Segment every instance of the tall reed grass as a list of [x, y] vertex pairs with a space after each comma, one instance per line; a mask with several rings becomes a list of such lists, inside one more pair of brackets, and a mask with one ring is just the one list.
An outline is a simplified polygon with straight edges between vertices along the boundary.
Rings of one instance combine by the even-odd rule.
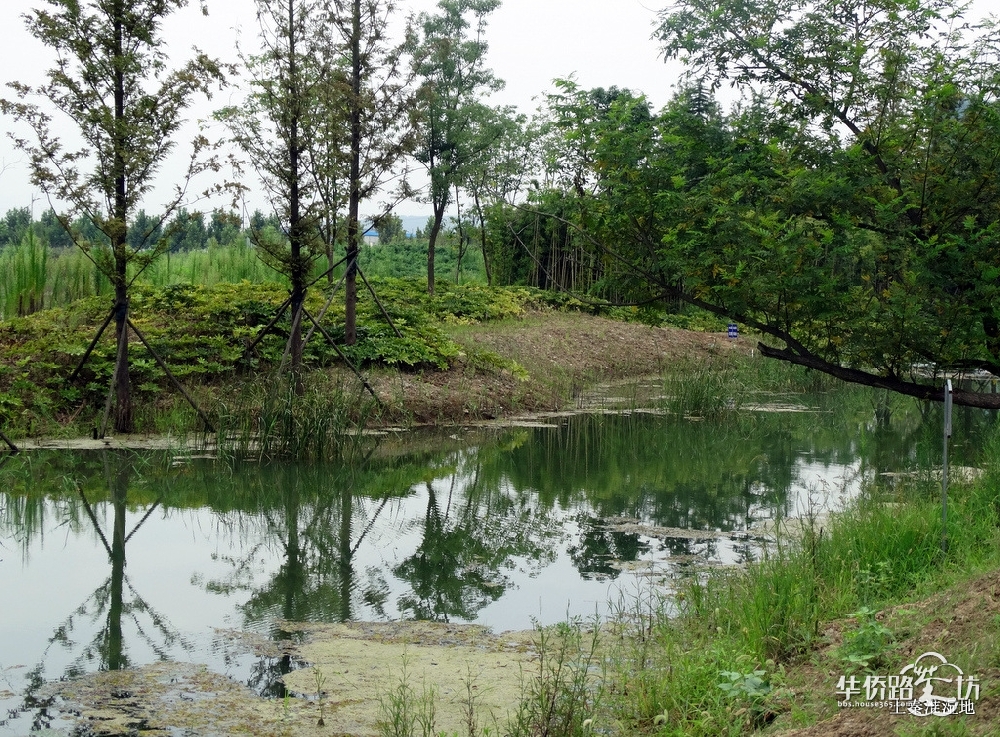
[[2, 305], [4, 317], [23, 316], [43, 309], [47, 302], [46, 280], [49, 251], [48, 247], [36, 238], [30, 227], [21, 242], [0, 252], [0, 273], [5, 275], [0, 284], [0, 301]]
[[234, 246], [209, 245], [206, 249], [166, 253], [146, 269], [139, 278], [140, 282], [159, 287], [182, 283], [210, 286], [222, 283], [237, 283], [244, 281], [259, 283], [285, 281], [283, 277], [265, 264], [257, 255], [256, 249], [247, 244], [241, 243]]
[[830, 390], [837, 385], [836, 380], [820, 373], [752, 355], [731, 354], [717, 360], [682, 363], [663, 376], [662, 401], [664, 408], [679, 414], [715, 417], [724, 414], [731, 414], [749, 404], [766, 403], [778, 395], [814, 393]]
[[220, 453], [232, 458], [320, 460], [350, 460], [360, 456], [366, 440], [362, 430], [378, 409], [373, 399], [360, 388], [352, 393], [338, 383], [319, 377], [310, 377], [303, 394], [295, 394], [293, 383], [284, 379], [270, 379], [245, 383], [229, 400], [219, 404], [217, 427], [217, 443]]
[[[4, 318], [27, 315], [45, 308], [65, 306], [79, 299], [113, 293], [110, 282], [80, 248], [54, 249], [35, 237], [30, 229], [20, 244], [0, 250], [0, 272], [5, 276], [0, 282], [0, 309]], [[211, 286], [221, 283], [236, 283], [247, 281], [252, 283], [283, 282], [284, 278], [261, 261], [252, 247], [242, 244], [235, 246], [214, 246], [201, 250], [165, 254], [138, 275], [137, 282], [160, 287], [181, 283]]]
[[[0, 285], [0, 309], [5, 317], [24, 315], [48, 307], [65, 306], [78, 299], [111, 293], [111, 287], [107, 278], [99, 272], [91, 260], [78, 248], [51, 248], [29, 229], [21, 243], [0, 251], [0, 268], [6, 276]], [[285, 284], [288, 280], [259, 258], [257, 250], [244, 240], [232, 245], [219, 245], [210, 240], [207, 248], [166, 253], [138, 274], [130, 274], [137, 282], [159, 287], [182, 283], [205, 286], [246, 281], [253, 283], [277, 282]], [[425, 247], [416, 244], [403, 251], [396, 247], [381, 246], [364, 248], [362, 264], [369, 276], [404, 276], [421, 275], [419, 253], [425, 254]], [[481, 268], [476, 266], [475, 254], [471, 251], [466, 257], [471, 260], [463, 269], [463, 282], [482, 282]], [[441, 278], [454, 277], [454, 258], [448, 261], [449, 249], [442, 249], [439, 261]], [[321, 259], [313, 266], [313, 277], [319, 278], [325, 270], [325, 260]], [[344, 272], [342, 265], [334, 274], [335, 280]]]
[[113, 294], [113, 289], [108, 278], [98, 270], [80, 249], [74, 248], [53, 250], [53, 256], [47, 277], [47, 292], [49, 296], [49, 306], [64, 306], [83, 298]]

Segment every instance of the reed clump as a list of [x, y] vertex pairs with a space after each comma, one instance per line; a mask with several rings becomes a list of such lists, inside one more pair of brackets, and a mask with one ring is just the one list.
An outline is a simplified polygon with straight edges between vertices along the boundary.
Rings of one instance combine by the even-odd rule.
[[49, 251], [46, 245], [36, 238], [32, 230], [28, 229], [21, 242], [0, 252], [0, 272], [5, 275], [0, 284], [0, 304], [3, 310], [3, 316], [7, 318], [28, 315], [43, 309], [49, 301], [46, 289], [46, 278], [48, 269]]
[[363, 429], [378, 411], [378, 403], [360, 387], [355, 392], [323, 376], [310, 376], [301, 395], [295, 391], [294, 383], [284, 378], [271, 378], [245, 383], [232, 393], [230, 399], [220, 401], [218, 408], [217, 445], [221, 454], [235, 458], [265, 460], [288, 459], [325, 461], [332, 460], [349, 461], [360, 454], [365, 438]]
[[814, 395], [838, 388], [836, 380], [818, 372], [765, 359], [755, 354], [746, 355], [733, 352], [715, 360], [683, 363], [664, 375], [661, 395], [663, 408], [678, 414], [702, 417], [718, 417], [722, 415], [734, 415], [749, 405], [764, 405], [776, 401], [787, 403], [794, 400], [795, 395], [809, 394]]

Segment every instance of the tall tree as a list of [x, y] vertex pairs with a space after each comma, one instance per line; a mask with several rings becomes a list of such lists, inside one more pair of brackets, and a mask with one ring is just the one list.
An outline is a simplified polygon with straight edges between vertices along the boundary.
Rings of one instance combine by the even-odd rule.
[[302, 323], [307, 280], [313, 263], [321, 254], [315, 181], [312, 177], [314, 157], [325, 158], [329, 141], [320, 136], [329, 110], [316, 104], [317, 99], [328, 103], [333, 97], [324, 87], [334, 81], [322, 61], [330, 21], [324, 4], [314, 0], [256, 0], [262, 53], [243, 58], [252, 88], [249, 98], [241, 105], [224, 109], [218, 115], [231, 130], [235, 143], [248, 155], [284, 228], [284, 238], [266, 238], [267, 230], [251, 230], [251, 235], [267, 262], [291, 281], [291, 333], [289, 339], [292, 374], [296, 389], [301, 393]]
[[486, 225], [488, 209], [505, 204], [513, 204], [522, 192], [528, 172], [536, 170], [533, 164], [535, 138], [524, 115], [518, 115], [513, 107], [482, 108], [480, 116], [473, 123], [473, 134], [480, 143], [475, 146], [475, 153], [466, 165], [464, 188], [472, 200], [472, 217], [478, 233], [488, 283], [492, 284], [493, 280]]
[[387, 245], [400, 242], [404, 239], [405, 235], [401, 218], [395, 214], [389, 213], [378, 220], [374, 225], [378, 233], [379, 245]]
[[42, 240], [47, 243], [49, 247], [58, 249], [69, 248], [73, 247], [73, 240], [62, 225], [57, 215], [53, 209], [49, 208], [42, 212], [37, 226]]
[[[395, 181], [396, 185], [387, 195], [390, 201], [400, 201], [410, 195], [405, 172], [398, 168], [412, 148], [412, 97], [402, 62], [403, 44], [392, 45], [387, 41], [389, 22], [397, 6], [392, 0], [333, 0], [333, 22], [345, 67], [344, 83], [347, 89], [347, 115], [349, 122], [349, 154], [347, 236], [347, 271], [345, 279], [345, 341], [349, 346], [356, 341], [357, 261], [364, 230], [361, 226], [360, 205]], [[383, 213], [392, 209], [391, 202], [381, 208]]]
[[[81, 215], [101, 233], [98, 243], [82, 239], [77, 231], [74, 240], [114, 284], [118, 351], [115, 369], [115, 431], [128, 432], [133, 426], [127, 331], [129, 285], [166, 247], [166, 241], [147, 238], [137, 247], [128, 246], [129, 219], [153, 186], [156, 172], [174, 147], [173, 137], [183, 122], [183, 114], [197, 92], [209, 95], [213, 85], [223, 81], [223, 69], [203, 53], [174, 71], [169, 71], [160, 26], [167, 16], [188, 4], [185, 0], [47, 0], [47, 9], [34, 9], [25, 16], [28, 31], [56, 53], [56, 65], [48, 71], [47, 82], [37, 87], [12, 82], [16, 100], [0, 100], [0, 111], [28, 124], [35, 140], [15, 137], [16, 144], [30, 156], [33, 183], [72, 211], [59, 217], [69, 231], [76, 217]], [[199, 156], [207, 142], [198, 136], [185, 177], [161, 211], [161, 222], [182, 203], [190, 177], [215, 164]], [[75, 124], [82, 140], [79, 148], [69, 148], [59, 136], [51, 114], [53, 107]], [[44, 107], [31, 100], [44, 99]]]
[[[602, 156], [617, 141], [621, 141], [622, 168], [642, 162], [645, 142], [653, 127], [648, 101], [624, 88], [583, 90], [573, 79], [556, 80], [556, 91], [547, 95], [546, 105], [538, 124], [540, 166], [544, 182], [528, 194], [537, 216], [497, 208], [492, 214], [496, 223], [503, 226], [496, 240], [510, 244], [506, 248], [494, 249], [503, 263], [501, 270], [507, 280], [512, 277], [541, 287], [566, 289], [614, 300], [627, 299], [627, 284], [616, 273], [616, 260], [594, 248], [591, 240], [602, 223], [601, 216], [620, 186], [611, 186]], [[608, 228], [608, 242], [618, 244], [621, 236]], [[631, 201], [638, 203], [640, 191]]]
[[[598, 166], [604, 178], [607, 234], [617, 228], [616, 242], [643, 243], [643, 253], [624, 254], [654, 286], [757, 328], [769, 338], [760, 348], [765, 355], [822, 370], [837, 377], [930, 399], [942, 398], [940, 381], [928, 385], [919, 373], [981, 368], [1000, 375], [1000, 182], [996, 175], [1000, 152], [1000, 39], [993, 24], [970, 25], [962, 19], [966, 8], [944, 0], [812, 0], [794, 5], [774, 0], [683, 0], [662, 13], [659, 32], [666, 56], [682, 58], [694, 75], [713, 87], [728, 79], [744, 89], [748, 99], [741, 112], [722, 124], [697, 115], [693, 99], [652, 132], [627, 136], [603, 132]], [[705, 136], [714, 135], [725, 145], [685, 147], [701, 161], [685, 170], [670, 150], [699, 126]], [[1000, 407], [1000, 395], [960, 391], [954, 401], [984, 407]]]
[[486, 113], [481, 101], [482, 95], [501, 89], [504, 84], [485, 65], [487, 16], [500, 6], [500, 0], [439, 0], [436, 14], [421, 13], [417, 19], [418, 29], [410, 40], [414, 71], [420, 82], [417, 97], [419, 113], [416, 159], [427, 168], [430, 179], [428, 199], [432, 207], [433, 223], [428, 234], [427, 276], [429, 293], [433, 295], [435, 245], [454, 187], [463, 185], [468, 166], [486, 142], [475, 134], [475, 121]]
[[18, 245], [31, 226], [32, 222], [32, 213], [31, 208], [27, 207], [9, 209], [0, 223], [0, 242], [9, 245]]

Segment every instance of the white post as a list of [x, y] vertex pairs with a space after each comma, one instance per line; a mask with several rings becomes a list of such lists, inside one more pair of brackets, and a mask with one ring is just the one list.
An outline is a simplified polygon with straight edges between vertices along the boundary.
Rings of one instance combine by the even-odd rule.
[[944, 396], [943, 462], [942, 483], [942, 551], [947, 552], [948, 545], [947, 534], [947, 501], [948, 479], [948, 444], [952, 431], [952, 384], [950, 378], [945, 383]]

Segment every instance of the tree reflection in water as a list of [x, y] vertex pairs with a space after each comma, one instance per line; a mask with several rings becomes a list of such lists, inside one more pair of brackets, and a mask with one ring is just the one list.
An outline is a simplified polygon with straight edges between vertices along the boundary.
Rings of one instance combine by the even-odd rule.
[[[69, 660], [62, 673], [62, 679], [76, 678], [88, 672], [121, 670], [132, 665], [123, 622], [131, 623], [130, 634], [142, 642], [161, 660], [167, 660], [177, 648], [192, 653], [193, 647], [165, 616], [146, 601], [126, 575], [127, 545], [149, 519], [160, 503], [160, 497], [150, 506], [130, 531], [126, 532], [129, 503], [129, 486], [135, 462], [134, 454], [128, 451], [108, 450], [100, 452], [107, 489], [104, 495], [112, 513], [109, 532], [102, 523], [83, 484], [71, 477], [64, 479], [74, 489], [86, 518], [107, 553], [111, 569], [109, 576], [54, 629], [39, 660], [28, 674], [22, 710], [34, 712], [32, 731], [51, 727], [48, 700], [37, 697], [38, 689], [45, 684], [46, 666], [55, 649], [62, 652], [61, 660]], [[96, 629], [88, 641], [77, 640], [77, 631], [86, 631], [96, 625]]]
[[481, 609], [500, 598], [505, 591], [517, 583], [509, 573], [516, 568], [520, 575], [532, 575], [555, 558], [559, 534], [557, 517], [541, 510], [531, 495], [511, 494], [506, 486], [484, 483], [483, 465], [488, 455], [478, 448], [454, 453], [452, 466], [446, 492], [432, 481], [425, 483], [426, 509], [422, 523], [422, 540], [416, 551], [393, 569], [394, 574], [409, 585], [410, 591], [398, 597], [398, 609], [408, 617], [448, 622], [454, 618], [473, 622]]
[[[760, 414], [704, 423], [674, 417], [579, 416], [552, 420], [559, 428], [454, 431], [387, 441], [349, 464], [231, 463], [106, 450], [82, 455], [67, 452], [18, 457], [0, 472], [0, 534], [24, 549], [24, 577], [29, 580], [28, 550], [41, 550], [46, 531], [92, 540], [110, 564], [108, 575], [80, 601], [59, 600], [60, 592], [47, 590], [53, 605], [70, 612], [54, 626], [50, 619], [36, 633], [46, 646], [37, 666], [24, 679], [26, 709], [42, 682], [95, 670], [109, 670], [188, 653], [193, 647], [190, 625], [182, 633], [170, 622], [195, 605], [207, 613], [203, 625], [229, 626], [266, 635], [277, 642], [288, 636], [282, 622], [418, 618], [444, 621], [490, 621], [501, 610], [550, 595], [540, 582], [555, 571], [562, 588], [557, 595], [592, 600], [608, 590], [596, 584], [621, 578], [630, 561], [659, 561], [676, 568], [692, 556], [715, 560], [724, 554], [736, 561], [753, 557], [756, 543], [747, 539], [729, 539], [760, 521], [793, 513], [812, 474], [826, 478], [848, 470], [861, 478], [933, 462], [941, 444], [938, 410], [894, 405], [890, 415], [870, 399], [816, 398], [817, 411], [798, 415]], [[142, 566], [145, 556], [138, 556], [134, 544], [154, 538], [157, 545], [186, 545], [157, 533], [198, 537], [182, 564], [165, 552], [163, 566], [192, 566], [174, 577], [178, 610], [156, 611], [142, 594], [157, 598], [162, 580], [151, 576], [134, 584], [128, 576], [127, 552]], [[296, 665], [289, 657], [256, 657], [247, 680], [260, 694], [282, 696], [280, 677]], [[955, 463], [975, 462], [976, 439], [992, 419], [972, 412], [955, 421]], [[246, 673], [245, 651], [220, 648], [225, 669]], [[696, 538], [644, 532], [644, 528], [684, 528], [719, 533]], [[225, 622], [207, 618], [227, 610]], [[84, 539], [75, 550], [94, 550]]]

